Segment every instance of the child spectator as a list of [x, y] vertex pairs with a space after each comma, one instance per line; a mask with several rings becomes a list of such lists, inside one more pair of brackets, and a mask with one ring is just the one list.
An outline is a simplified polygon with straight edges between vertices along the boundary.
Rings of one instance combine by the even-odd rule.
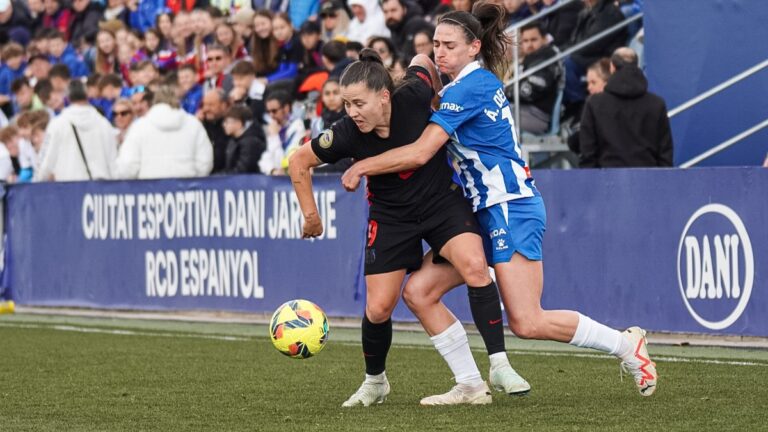
[[235, 105], [226, 112], [223, 124], [225, 132], [230, 138], [226, 148], [226, 156], [224, 166], [220, 173], [227, 174], [254, 173], [260, 173], [259, 161], [266, 148], [264, 133], [260, 125], [252, 121], [253, 116], [250, 110], [244, 105]]
[[5, 45], [0, 53], [2, 60], [2, 66], [0, 66], [0, 105], [7, 116], [11, 117], [15, 112], [12, 101], [12, 96], [11, 85], [14, 80], [24, 77], [25, 66], [24, 59], [25, 52], [23, 47], [15, 42], [12, 42]]
[[263, 98], [265, 90], [265, 86], [262, 81], [256, 79], [256, 72], [252, 63], [248, 61], [241, 61], [236, 64], [232, 70], [231, 74], [233, 79], [233, 87], [229, 94], [229, 99], [232, 104], [241, 103], [249, 107], [256, 123], [262, 125], [266, 124], [265, 118], [265, 108]]
[[217, 25], [215, 32], [215, 40], [217, 44], [224, 46], [229, 47], [233, 60], [240, 60], [248, 57], [248, 53], [241, 38], [239, 38], [232, 25], [225, 23]]
[[197, 73], [192, 65], [183, 65], [178, 71], [178, 83], [179, 91], [182, 96], [181, 103], [181, 108], [188, 113], [194, 115], [196, 114], [200, 107], [203, 95], [203, 89], [201, 85], [197, 83]]
[[[251, 46], [251, 55], [256, 72], [256, 76], [260, 78], [265, 78], [276, 71], [278, 67], [278, 59], [279, 45], [277, 40], [272, 33], [272, 14], [268, 11], [264, 10], [260, 10], [255, 13], [253, 20], [254, 28], [253, 40]], [[264, 80], [265, 85], [267, 80]]]
[[[47, 37], [51, 64], [64, 64], [68, 67], [71, 74], [74, 78], [86, 77], [89, 73], [88, 67], [80, 56], [76, 52], [70, 44], [66, 42], [65, 35], [61, 32], [57, 30], [51, 30]], [[54, 0], [46, 0], [49, 1], [56, 1]]]

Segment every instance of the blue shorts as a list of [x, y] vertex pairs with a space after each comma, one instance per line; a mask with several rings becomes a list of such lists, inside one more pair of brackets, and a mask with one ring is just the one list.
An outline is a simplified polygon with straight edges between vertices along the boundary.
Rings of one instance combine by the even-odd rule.
[[489, 265], [510, 261], [516, 251], [530, 260], [538, 261], [542, 260], [542, 246], [543, 234], [546, 228], [546, 213], [543, 201], [539, 195], [500, 203], [476, 212], [482, 234], [484, 249]]

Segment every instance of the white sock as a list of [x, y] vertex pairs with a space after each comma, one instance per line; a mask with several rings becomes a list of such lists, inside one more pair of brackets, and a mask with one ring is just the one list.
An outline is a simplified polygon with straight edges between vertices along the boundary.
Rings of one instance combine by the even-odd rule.
[[366, 374], [365, 382], [378, 383], [382, 383], [387, 380], [386, 379], [386, 375], [384, 371], [380, 374], [376, 375], [372, 375]]
[[472, 355], [469, 347], [467, 335], [461, 323], [457, 320], [443, 332], [430, 338], [435, 347], [445, 360], [453, 373], [457, 383], [472, 386], [482, 385], [483, 381], [481, 375]]
[[489, 355], [490, 365], [492, 370], [501, 367], [507, 366], [511, 366], [505, 351], [500, 352]]
[[597, 322], [586, 316], [579, 313], [579, 320], [576, 331], [572, 339], [569, 343], [576, 346], [596, 349], [616, 356], [623, 359], [630, 357], [632, 353], [632, 347], [626, 339], [617, 331]]

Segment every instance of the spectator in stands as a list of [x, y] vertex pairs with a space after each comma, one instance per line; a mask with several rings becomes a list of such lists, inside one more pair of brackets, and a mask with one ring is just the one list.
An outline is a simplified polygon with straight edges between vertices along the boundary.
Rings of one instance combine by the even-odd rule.
[[51, 82], [53, 86], [54, 90], [64, 93], [68, 92], [68, 87], [71, 80], [71, 77], [69, 69], [65, 64], [55, 64], [51, 69], [48, 77]]
[[349, 40], [358, 42], [362, 44], [367, 44], [370, 38], [375, 36], [390, 37], [391, 34], [386, 25], [384, 15], [377, 0], [348, 0], [348, 4], [352, 10], [354, 17], [350, 24], [347, 34]]
[[233, 88], [229, 94], [229, 100], [231, 104], [244, 104], [252, 111], [254, 122], [260, 125], [265, 125], [265, 108], [263, 98], [265, 87], [263, 83], [256, 78], [256, 73], [252, 63], [248, 61], [241, 61], [236, 64], [232, 70]]
[[42, 19], [42, 27], [47, 28], [56, 29], [61, 33], [64, 40], [70, 40], [70, 26], [74, 17], [71, 10], [67, 7], [63, 6], [59, 0], [44, 0], [44, 13]]
[[414, 38], [417, 33], [421, 31], [426, 31], [434, 33], [434, 26], [423, 19], [423, 12], [419, 4], [407, 2], [406, 0], [384, 0], [380, 3], [385, 16], [386, 24], [391, 33], [391, 39], [399, 55], [409, 60], [415, 55], [414, 46]]
[[113, 121], [116, 131], [117, 146], [120, 147], [124, 141], [128, 129], [131, 125], [134, 119], [133, 113], [130, 100], [122, 98], [124, 99], [118, 99], [113, 105], [112, 111], [113, 117]]
[[115, 73], [119, 71], [117, 57], [117, 44], [115, 35], [111, 31], [102, 29], [97, 33], [96, 40], [96, 46], [93, 67], [94, 72], [101, 74]]
[[154, 63], [161, 73], [166, 73], [176, 69], [176, 53], [170, 44], [165, 43], [162, 35], [159, 30], [150, 27], [145, 34], [145, 49], [147, 57]]
[[[581, 49], [565, 59], [566, 71], [566, 88], [564, 100], [569, 103], [581, 103], [586, 95], [583, 80], [587, 67], [602, 57], [610, 56], [615, 49], [625, 44], [627, 37], [627, 29], [622, 29], [595, 42]], [[576, 26], [571, 41], [571, 45], [576, 45], [597, 34], [621, 22], [625, 19], [613, 0], [584, 0], [586, 8], [579, 13]]]
[[589, 168], [622, 167], [665, 167], [672, 166], [673, 145], [667, 110], [663, 99], [647, 91], [647, 81], [642, 72], [637, 66], [637, 56], [630, 48], [618, 48], [611, 58], [611, 66], [615, 71], [608, 80], [603, 92], [591, 96], [585, 105], [580, 132], [581, 154], [581, 167]]
[[113, 74], [106, 74], [101, 77], [98, 82], [99, 96], [92, 104], [111, 122], [113, 119], [113, 106], [116, 100], [120, 97], [122, 89], [122, 81], [119, 75]]
[[226, 174], [260, 173], [259, 161], [266, 148], [264, 132], [261, 126], [257, 123], [252, 121], [253, 115], [245, 105], [235, 105], [228, 109], [225, 115], [223, 125], [225, 132], [230, 138], [227, 146], [224, 167], [219, 173]]
[[44, 79], [38, 81], [34, 88], [35, 93], [42, 106], [41, 108], [46, 110], [51, 118], [59, 114], [65, 105], [65, 95], [61, 92], [54, 89], [49, 79]]
[[338, 0], [326, 0], [321, 5], [320, 14], [321, 28], [322, 32], [321, 36], [323, 41], [327, 43], [340, 37], [345, 37], [349, 27], [350, 18], [343, 6]]
[[25, 75], [29, 77], [30, 83], [33, 87], [40, 80], [48, 78], [48, 75], [51, 68], [51, 64], [49, 58], [45, 55], [37, 54], [31, 56], [28, 62], [26, 72], [25, 70]]
[[204, 92], [201, 108], [198, 116], [201, 120], [213, 149], [213, 172], [218, 172], [224, 167], [228, 138], [223, 128], [224, 115], [229, 107], [225, 94], [219, 89], [215, 89]]
[[172, 38], [172, 32], [174, 23], [173, 20], [173, 16], [166, 8], [163, 12], [158, 14], [155, 18], [155, 28], [159, 31], [161, 35], [162, 43], [167, 45], [163, 46], [164, 49], [169, 49]]
[[200, 120], [180, 109], [175, 89], [170, 86], [161, 86], [155, 94], [152, 107], [144, 118], [138, 119], [129, 130], [121, 147], [116, 163], [118, 178], [169, 178], [206, 176], [210, 173], [213, 163], [212, 147]]
[[207, 58], [206, 56], [207, 67], [205, 71], [205, 79], [203, 85], [204, 90], [221, 89], [226, 93], [232, 88], [232, 78], [230, 74], [232, 65], [231, 53], [229, 47], [216, 44], [212, 44], [207, 49]]
[[297, 76], [299, 67], [303, 57], [303, 49], [298, 34], [295, 33], [287, 13], [280, 13], [275, 15], [272, 21], [272, 32], [279, 45], [278, 58], [278, 69], [267, 77], [270, 82], [285, 79], [293, 79]]
[[346, 44], [346, 53], [347, 57], [354, 61], [358, 60], [360, 57], [360, 52], [364, 49], [364, 45], [360, 42], [349, 40]]
[[321, 32], [319, 24], [313, 21], [308, 21], [301, 25], [299, 32], [299, 36], [303, 50], [299, 71], [299, 81], [301, 81], [310, 74], [319, 70], [324, 70], [324, 66], [322, 60], [322, 50], [323, 42], [321, 39]]
[[474, 4], [478, 0], [451, 0], [451, 4], [454, 10], [460, 11], [471, 12], [472, 8]]
[[[558, 86], [564, 74], [562, 64], [558, 62], [534, 74], [520, 82], [519, 87], [520, 111], [520, 129], [533, 134], [543, 134], [548, 131], [552, 119], [552, 115], [558, 91]], [[559, 51], [547, 42], [542, 23], [534, 21], [525, 25], [520, 29], [521, 45], [521, 52], [524, 57], [522, 64], [521, 73], [525, 72], [557, 55]], [[507, 97], [514, 101], [513, 93], [514, 89], [511, 85], [507, 90]]]
[[48, 35], [48, 46], [50, 54], [50, 60], [52, 64], [64, 64], [68, 67], [72, 77], [78, 78], [87, 77], [90, 73], [87, 66], [71, 45], [66, 42], [64, 34], [59, 31], [53, 30]]
[[609, 58], [602, 58], [594, 63], [588, 68], [586, 78], [587, 76], [587, 90], [589, 95], [597, 94], [602, 92], [611, 74], [611, 62]]
[[329, 73], [329, 78], [340, 78], [344, 70], [353, 60], [347, 56], [346, 45], [340, 41], [332, 41], [325, 44], [322, 49], [322, 59], [325, 66]]
[[330, 128], [330, 126], [346, 114], [341, 96], [339, 80], [335, 78], [330, 78], [323, 84], [321, 97], [322, 107], [321, 115], [315, 118], [311, 123], [311, 129], [310, 138], [315, 138], [324, 130]]
[[85, 86], [81, 81], [74, 80], [70, 83], [68, 96], [71, 105], [63, 110], [59, 116], [51, 120], [48, 126], [39, 169], [35, 174], [35, 179], [39, 181], [70, 181], [94, 179], [109, 179], [114, 177], [114, 164], [117, 148], [116, 138], [112, 126], [95, 108], [88, 104]]
[[[35, 167], [39, 165], [38, 148], [32, 143], [39, 144], [43, 143], [41, 136], [35, 136], [35, 128], [39, 125], [43, 125], [41, 129], [44, 136], [45, 125], [47, 125], [48, 117], [44, 111], [25, 111], [16, 117], [16, 123], [19, 133], [19, 166], [32, 168], [29, 173], [32, 174]], [[31, 176], [26, 180], [31, 182]]]
[[415, 54], [422, 54], [427, 55], [430, 59], [434, 61], [434, 51], [433, 36], [434, 32], [427, 30], [421, 30], [414, 35], [413, 42], [413, 50]]
[[197, 81], [197, 73], [193, 65], [183, 65], [178, 71], [177, 76], [179, 92], [181, 96], [181, 108], [188, 113], [195, 115], [199, 111], [203, 95], [203, 88]]
[[398, 58], [398, 54], [395, 49], [395, 47], [390, 39], [385, 37], [372, 37], [367, 46], [377, 52], [383, 63], [386, 68], [391, 69]]
[[11, 42], [4, 46], [0, 52], [0, 58], [2, 58], [2, 64], [0, 67], [0, 106], [5, 114], [10, 118], [14, 114], [15, 110], [12, 101], [12, 96], [11, 85], [15, 79], [23, 78], [26, 65], [24, 61], [25, 51], [23, 47], [15, 42]]
[[253, 35], [253, 25], [254, 11], [249, 8], [242, 8], [236, 12], [232, 18], [231, 23], [236, 34], [240, 39], [244, 46], [247, 46]]
[[[551, 36], [553, 45], [560, 47], [568, 45], [576, 25], [579, 14], [584, 7], [584, 1], [573, 1], [542, 18], [546, 31]], [[538, 9], [534, 6], [531, 12], [538, 13], [544, 11], [556, 5], [562, 0], [541, 0], [542, 7]]]
[[135, 88], [130, 90], [127, 95], [130, 99], [133, 113], [136, 119], [144, 117], [149, 110], [153, 100], [153, 93], [149, 89], [143, 88]]
[[279, 44], [272, 32], [272, 16], [270, 12], [265, 10], [256, 11], [253, 19], [254, 27], [254, 31], [253, 40], [251, 44], [251, 55], [258, 78], [263, 78], [266, 85], [266, 77], [274, 73], [278, 67]]
[[232, 56], [233, 61], [237, 61], [248, 57], [248, 53], [245, 47], [243, 39], [238, 36], [232, 25], [225, 23], [217, 24], [215, 31], [215, 42], [220, 45], [228, 47]]
[[267, 131], [267, 148], [259, 162], [261, 172], [265, 174], [285, 175], [287, 166], [287, 159], [303, 142], [306, 132], [303, 120], [299, 117], [294, 117], [292, 107], [293, 100], [287, 92], [279, 90], [270, 93], [266, 98], [266, 108], [270, 118]]
[[504, 7], [506, 13], [505, 18], [507, 26], [512, 25], [529, 17], [533, 14], [529, 7], [529, 3], [533, 3], [532, 1], [520, 0], [504, 0], [501, 2]]
[[107, 0], [107, 4], [103, 14], [103, 21], [107, 21], [116, 20], [122, 22], [126, 27], [130, 25], [130, 12], [125, 6], [125, 0]]
[[18, 112], [22, 112], [33, 109], [32, 108], [35, 95], [33, 89], [26, 78], [20, 78], [13, 81], [11, 85], [11, 89], [16, 107], [15, 110]]
[[159, 78], [159, 73], [157, 68], [151, 60], [145, 59], [131, 65], [131, 82], [136, 86], [149, 86], [154, 81]]
[[95, 43], [96, 36], [99, 30], [99, 22], [103, 13], [103, 7], [100, 3], [90, 0], [74, 0], [71, 2], [74, 13], [71, 25], [70, 42], [79, 47], [84, 45], [91, 46]]
[[29, 10], [22, 0], [0, 1], [0, 38], [7, 38], [23, 46], [27, 44], [31, 35], [31, 30], [37, 28], [33, 24], [33, 20]]

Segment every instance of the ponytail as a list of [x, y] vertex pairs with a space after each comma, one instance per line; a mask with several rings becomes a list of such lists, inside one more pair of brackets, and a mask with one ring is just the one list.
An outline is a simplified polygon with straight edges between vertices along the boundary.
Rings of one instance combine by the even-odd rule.
[[480, 54], [486, 68], [492, 72], [502, 81], [505, 77], [510, 64], [506, 58], [506, 47], [511, 43], [511, 39], [504, 31], [505, 27], [504, 23], [505, 11], [501, 5], [486, 0], [482, 0], [474, 4], [471, 13], [460, 11], [449, 12], [439, 18], [438, 24], [450, 24], [461, 28], [468, 44], [476, 40], [480, 40], [481, 44]]

